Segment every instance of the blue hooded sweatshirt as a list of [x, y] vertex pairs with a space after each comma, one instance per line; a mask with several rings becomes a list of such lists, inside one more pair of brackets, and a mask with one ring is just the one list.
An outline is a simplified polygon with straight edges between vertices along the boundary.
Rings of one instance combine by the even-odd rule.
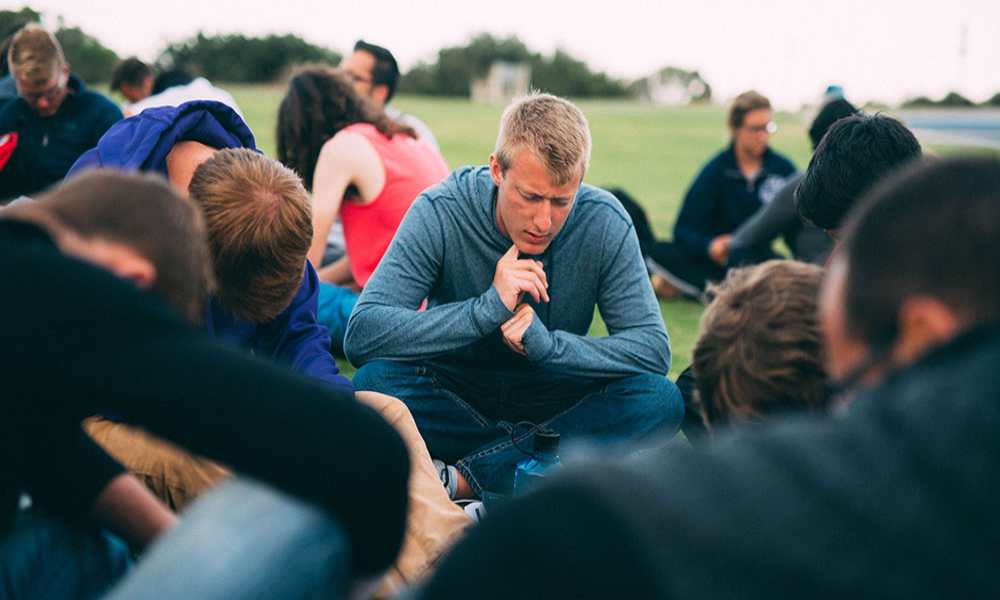
[[[67, 179], [84, 170], [101, 167], [156, 172], [166, 176], [166, 156], [178, 141], [196, 141], [215, 148], [247, 148], [256, 150], [253, 133], [239, 115], [226, 105], [213, 101], [192, 101], [173, 107], [150, 108], [135, 116], [119, 122], [108, 130], [95, 147], [82, 155], [69, 171]], [[329, 350], [330, 341], [326, 328], [315, 321], [319, 286], [315, 270], [307, 261], [301, 284], [290, 305], [275, 319], [266, 323], [254, 323], [238, 318], [213, 298], [206, 308], [204, 328], [214, 336], [249, 349], [254, 353], [288, 365], [296, 371], [322, 380], [337, 389], [353, 392], [352, 383], [341, 375]]]

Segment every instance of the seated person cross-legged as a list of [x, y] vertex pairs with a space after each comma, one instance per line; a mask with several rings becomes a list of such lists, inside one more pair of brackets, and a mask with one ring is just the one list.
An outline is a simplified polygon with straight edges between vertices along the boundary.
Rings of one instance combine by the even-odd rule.
[[[794, 165], [785, 157], [769, 148], [770, 137], [774, 130], [771, 106], [767, 98], [750, 90], [738, 96], [731, 106], [728, 122], [731, 133], [731, 144], [703, 167], [686, 194], [675, 224], [673, 242], [656, 242], [649, 250], [647, 265], [652, 272], [685, 296], [699, 299], [707, 282], [719, 281], [725, 276], [732, 233], [764, 205], [771, 201], [795, 170]], [[769, 242], [744, 252], [743, 262], [756, 263], [776, 256], [770, 249]]]
[[[677, 387], [665, 377], [670, 361], [669, 342], [629, 217], [609, 193], [581, 183], [590, 153], [590, 132], [582, 112], [569, 102], [549, 95], [533, 95], [514, 102], [503, 114], [496, 150], [486, 167], [458, 169], [443, 183], [424, 192], [411, 207], [383, 261], [363, 291], [348, 325], [345, 347], [348, 358], [360, 368], [353, 380], [358, 390], [376, 390], [399, 398], [408, 405], [432, 455], [447, 465], [442, 469], [451, 495], [457, 498], [510, 493], [514, 467], [539, 426], [554, 429], [567, 441], [584, 440], [607, 444], [626, 444], [676, 432], [683, 413]], [[597, 306], [611, 334], [601, 339], [586, 336]]]

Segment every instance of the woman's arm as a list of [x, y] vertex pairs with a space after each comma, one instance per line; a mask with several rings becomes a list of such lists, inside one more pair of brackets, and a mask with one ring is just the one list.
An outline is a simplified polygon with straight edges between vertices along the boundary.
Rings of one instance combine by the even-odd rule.
[[312, 201], [313, 235], [308, 257], [315, 266], [320, 267], [326, 245], [326, 239], [335, 220], [348, 187], [353, 184], [359, 191], [363, 201], [375, 199], [384, 184], [384, 175], [380, 159], [371, 144], [359, 134], [342, 131], [325, 143], [318, 158], [313, 178]]
[[321, 281], [347, 287], [356, 285], [353, 278], [349, 256], [345, 254], [344, 256], [318, 270], [318, 275]]

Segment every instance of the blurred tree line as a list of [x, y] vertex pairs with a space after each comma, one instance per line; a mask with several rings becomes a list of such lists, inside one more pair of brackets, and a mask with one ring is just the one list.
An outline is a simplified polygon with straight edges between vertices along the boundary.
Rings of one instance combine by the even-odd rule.
[[[469, 97], [472, 81], [486, 75], [494, 61], [526, 63], [531, 67], [531, 87], [569, 98], [642, 96], [647, 81], [626, 82], [592, 70], [583, 62], [559, 48], [550, 57], [532, 51], [517, 37], [500, 38], [484, 33], [473, 37], [466, 45], [441, 48], [434, 62], [421, 62], [404, 74], [400, 84], [401, 92], [428, 95]], [[251, 37], [240, 34], [210, 35], [199, 33], [190, 38], [169, 44], [160, 54], [154, 66], [160, 68], [180, 68], [218, 82], [273, 82], [290, 66], [305, 62], [339, 63], [341, 55], [335, 50], [313, 44], [293, 34]], [[77, 27], [66, 26], [61, 17], [54, 33], [62, 46], [73, 71], [89, 84], [107, 82], [119, 56], [100, 41]], [[25, 23], [41, 21], [42, 13], [26, 6], [18, 10], [0, 10], [0, 40], [6, 40]], [[938, 101], [922, 96], [903, 103], [904, 107], [964, 107], [977, 106], [973, 102], [953, 91]], [[701, 77], [696, 73], [666, 67], [658, 73], [675, 72], [684, 82]], [[999, 93], [978, 106], [1000, 106]], [[704, 98], [711, 98], [711, 87], [704, 83]], [[6, 44], [0, 74], [6, 73]]]
[[420, 63], [403, 75], [400, 85], [400, 92], [419, 94], [468, 97], [472, 80], [485, 76], [494, 61], [521, 62], [529, 64], [531, 68], [531, 87], [557, 95], [573, 97], [621, 97], [629, 94], [624, 82], [610, 77], [603, 73], [591, 71], [587, 65], [562, 50], [556, 50], [552, 56], [545, 56], [531, 51], [517, 37], [497, 38], [485, 33], [475, 36], [467, 45], [444, 48], [440, 50], [434, 63]]
[[323, 62], [336, 65], [342, 57], [338, 52], [312, 44], [293, 34], [250, 37], [239, 34], [207, 36], [200, 32], [195, 36], [185, 41], [169, 44], [156, 63], [163, 68], [179, 68], [215, 81], [240, 82], [270, 82], [279, 78], [287, 68], [295, 64], [310, 62]]
[[[340, 54], [333, 50], [312, 44], [293, 34], [250, 37], [238, 34], [210, 36], [199, 33], [189, 39], [169, 44], [161, 53], [155, 64], [158, 68], [182, 68], [194, 74], [218, 81], [235, 82], [270, 82], [278, 78], [286, 68], [294, 64], [306, 62], [327, 62], [336, 65], [340, 60]], [[108, 82], [119, 55], [77, 27], [67, 27], [60, 16], [54, 34], [61, 44], [73, 72], [89, 83]], [[42, 14], [26, 6], [17, 11], [0, 9], [0, 40], [6, 40], [25, 24], [31, 22], [41, 22]]]
[[[54, 32], [74, 73], [87, 82], [101, 82], [109, 80], [112, 68], [119, 58], [116, 53], [103, 45], [99, 40], [87, 34], [77, 27], [67, 27], [60, 17], [58, 26]], [[0, 10], [0, 39], [5, 41], [19, 29], [28, 23], [41, 21], [41, 14], [29, 7], [24, 7], [17, 11]], [[6, 71], [6, 42], [4, 44], [4, 71]]]

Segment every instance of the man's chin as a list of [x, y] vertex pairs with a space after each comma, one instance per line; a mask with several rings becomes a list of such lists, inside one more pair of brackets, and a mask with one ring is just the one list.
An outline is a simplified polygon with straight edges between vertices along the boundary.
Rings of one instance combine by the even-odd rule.
[[550, 244], [551, 240], [547, 239], [541, 242], [535, 242], [523, 239], [520, 239], [515, 242], [520, 253], [530, 255], [542, 255]]

